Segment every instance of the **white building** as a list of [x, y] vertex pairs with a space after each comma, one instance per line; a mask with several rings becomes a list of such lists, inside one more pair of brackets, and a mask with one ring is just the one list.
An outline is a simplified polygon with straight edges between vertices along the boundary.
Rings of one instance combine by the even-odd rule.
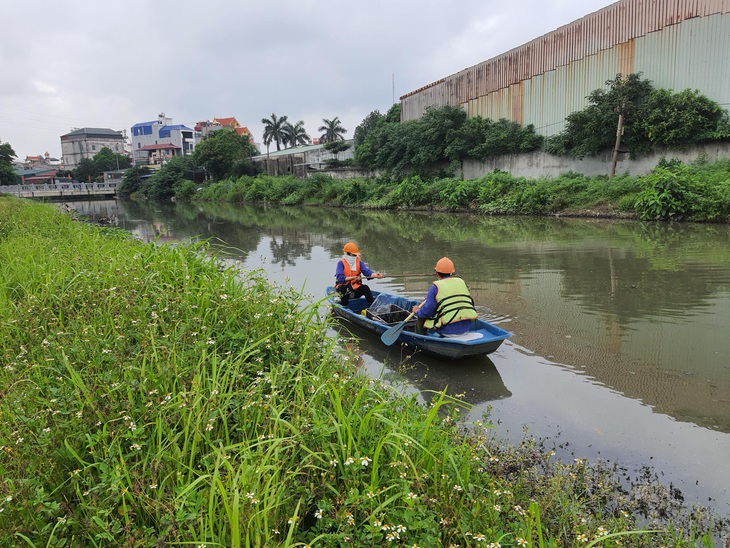
[[108, 148], [113, 152], [117, 154], [124, 154], [125, 137], [122, 131], [115, 131], [110, 129], [100, 128], [81, 128], [61, 136], [62, 161], [65, 169], [71, 170], [76, 168], [81, 160], [85, 158], [91, 159], [104, 147]]
[[183, 125], [173, 125], [172, 120], [161, 113], [156, 121], [138, 123], [133, 126], [131, 135], [133, 160], [135, 165], [160, 165], [174, 156], [192, 154], [195, 146], [194, 130]]

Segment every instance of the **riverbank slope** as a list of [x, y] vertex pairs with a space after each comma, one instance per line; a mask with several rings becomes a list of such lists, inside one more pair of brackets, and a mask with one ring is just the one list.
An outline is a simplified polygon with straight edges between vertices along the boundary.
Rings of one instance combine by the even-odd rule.
[[611, 178], [604, 176], [589, 177], [571, 172], [555, 177], [528, 179], [497, 171], [476, 179], [468, 180], [445, 177], [426, 178], [418, 176], [338, 180], [322, 174], [315, 174], [305, 179], [290, 177], [246, 176], [193, 189], [187, 185], [188, 192], [179, 193], [179, 200], [263, 203], [290, 205], [302, 204], [390, 209], [425, 209], [478, 212], [484, 214], [588, 216], [700, 222], [730, 222], [730, 160], [686, 165], [678, 161], [671, 160], [660, 163], [649, 175], [637, 177], [622, 175]]

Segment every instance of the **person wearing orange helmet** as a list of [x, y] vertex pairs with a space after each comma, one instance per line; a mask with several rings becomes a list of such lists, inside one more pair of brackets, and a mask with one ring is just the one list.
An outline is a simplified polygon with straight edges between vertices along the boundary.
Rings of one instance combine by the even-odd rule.
[[454, 275], [455, 271], [454, 263], [447, 256], [438, 260], [434, 269], [438, 278], [430, 287], [425, 300], [422, 305], [415, 305], [412, 310], [417, 319], [416, 332], [424, 334], [430, 331], [436, 331], [445, 336], [455, 336], [463, 334], [469, 331], [473, 320], [477, 319], [478, 315], [474, 307], [473, 299], [465, 282], [460, 278]]
[[369, 306], [373, 303], [374, 299], [370, 288], [362, 283], [362, 276], [369, 278], [382, 278], [382, 273], [373, 271], [361, 260], [358, 246], [353, 242], [347, 242], [343, 248], [344, 255], [337, 263], [335, 275], [335, 288], [340, 297], [340, 304], [347, 305], [350, 298], [365, 297]]

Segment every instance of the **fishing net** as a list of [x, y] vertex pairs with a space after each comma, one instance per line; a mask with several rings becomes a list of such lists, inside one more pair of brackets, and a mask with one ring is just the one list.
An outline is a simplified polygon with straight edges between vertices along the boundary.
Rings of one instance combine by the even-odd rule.
[[380, 294], [376, 298], [372, 305], [370, 305], [366, 311], [366, 317], [373, 320], [381, 322], [387, 325], [394, 325], [403, 321], [410, 315], [411, 301], [404, 297], [393, 295]]

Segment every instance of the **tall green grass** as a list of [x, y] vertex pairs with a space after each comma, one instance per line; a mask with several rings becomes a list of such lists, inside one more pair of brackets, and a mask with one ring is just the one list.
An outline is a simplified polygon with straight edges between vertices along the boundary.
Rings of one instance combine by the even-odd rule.
[[425, 406], [394, 387], [360, 373], [357, 359], [326, 334], [327, 319], [318, 317], [317, 306], [302, 306], [300, 294], [269, 285], [262, 272], [240, 272], [209, 257], [202, 245], [157, 246], [138, 242], [128, 234], [77, 223], [46, 206], [0, 198], [0, 455], [0, 546], [420, 546], [613, 546], [618, 538], [626, 544], [690, 546], [710, 529], [697, 513], [692, 524], [655, 519], [639, 528], [637, 500], [616, 499], [605, 472], [594, 475], [585, 463], [558, 464], [541, 447], [505, 448], [494, 444], [483, 424], [468, 433], [458, 419], [459, 403], [440, 392]]

